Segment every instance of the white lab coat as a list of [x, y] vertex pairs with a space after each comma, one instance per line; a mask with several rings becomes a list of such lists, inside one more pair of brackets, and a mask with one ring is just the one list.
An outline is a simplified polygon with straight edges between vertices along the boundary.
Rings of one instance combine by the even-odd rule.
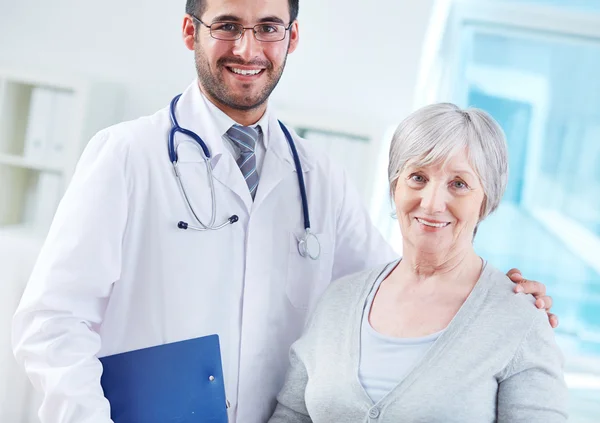
[[[299, 256], [296, 239], [304, 230], [298, 182], [289, 147], [273, 113], [269, 119], [269, 142], [254, 203], [233, 156], [225, 149], [195, 82], [183, 93], [176, 112], [181, 126], [193, 130], [205, 140], [213, 155], [218, 222], [236, 213], [240, 221], [221, 230], [204, 232], [178, 230], [177, 221], [195, 223], [180, 193], [167, 153], [167, 135], [171, 126], [168, 107], [152, 115], [103, 130], [89, 142], [60, 206], [13, 322], [13, 346], [17, 358], [24, 366], [35, 386], [45, 394], [40, 416], [43, 423], [110, 423], [109, 408], [99, 382], [102, 370], [98, 357], [215, 333], [220, 336], [227, 396], [232, 405], [230, 419], [243, 423], [264, 423], [272, 412], [288, 366], [288, 349], [301, 333], [308, 311], [332, 279], [397, 258], [373, 226], [357, 194], [342, 171], [294, 134], [304, 173], [313, 232], [318, 234], [322, 250], [320, 259], [315, 261]], [[205, 168], [195, 144], [180, 135], [179, 164], [191, 203], [206, 222], [210, 214], [210, 196]]]

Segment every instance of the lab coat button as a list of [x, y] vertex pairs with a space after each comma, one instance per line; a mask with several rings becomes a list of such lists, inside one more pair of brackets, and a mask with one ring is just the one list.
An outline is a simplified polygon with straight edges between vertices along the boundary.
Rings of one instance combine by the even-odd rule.
[[215, 380], [214, 376], [210, 375], [212, 376], [209, 376], [209, 381], [212, 382]]
[[375, 407], [371, 409], [370, 409], [369, 413], [369, 417], [371, 418], [376, 419], [379, 417], [380, 413], [379, 409]]

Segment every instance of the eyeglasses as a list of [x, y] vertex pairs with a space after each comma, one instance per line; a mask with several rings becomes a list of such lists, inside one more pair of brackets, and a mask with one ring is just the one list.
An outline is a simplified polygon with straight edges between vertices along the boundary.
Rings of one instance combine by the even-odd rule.
[[210, 25], [205, 24], [202, 20], [191, 14], [193, 19], [209, 29], [211, 37], [218, 40], [229, 41], [234, 41], [240, 39], [246, 30], [253, 30], [256, 40], [263, 42], [277, 42], [285, 39], [286, 33], [291, 27], [293, 22], [286, 26], [282, 24], [272, 23], [261, 23], [251, 27], [245, 27], [239, 23], [229, 22], [216, 22]]

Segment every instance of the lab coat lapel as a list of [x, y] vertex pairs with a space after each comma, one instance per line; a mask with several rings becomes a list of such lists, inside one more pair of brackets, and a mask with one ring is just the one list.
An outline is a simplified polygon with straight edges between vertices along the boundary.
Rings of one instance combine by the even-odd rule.
[[[272, 112], [269, 119], [269, 133], [265, 135], [270, 137], [266, 154], [254, 203], [254, 209], [255, 211], [275, 188], [280, 183], [286, 178], [293, 177], [297, 182], [297, 175], [290, 147], [277, 119]], [[302, 141], [288, 128], [292, 134], [302, 164], [303, 174], [312, 169], [312, 164], [306, 161], [302, 146], [300, 145]]]
[[288, 177], [292, 177], [295, 175], [294, 168], [292, 167], [273, 152], [271, 148], [269, 148], [266, 153], [262, 169], [260, 175], [259, 183], [254, 202], [253, 210], [256, 210], [275, 187], [283, 180]]
[[244, 204], [248, 213], [251, 211], [253, 201], [249, 189], [237, 164], [230, 154], [223, 154], [218, 164], [213, 170], [213, 175], [216, 180], [224, 186], [228, 188], [239, 197]]
[[177, 106], [177, 114], [180, 126], [198, 134], [207, 145], [212, 155], [211, 163], [214, 179], [238, 196], [246, 208], [246, 213], [250, 212], [253, 202], [246, 183], [233, 157], [225, 148], [223, 144], [222, 136], [217, 129], [210, 111], [206, 106], [205, 100], [201, 95], [197, 80], [189, 86], [183, 94]]

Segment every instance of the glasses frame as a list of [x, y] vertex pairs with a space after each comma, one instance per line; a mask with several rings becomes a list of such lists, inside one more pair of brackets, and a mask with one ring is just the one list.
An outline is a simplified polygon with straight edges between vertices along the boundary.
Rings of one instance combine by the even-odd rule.
[[[191, 17], [205, 27], [209, 29], [210, 36], [215, 39], [221, 41], [236, 41], [242, 38], [247, 30], [252, 30], [255, 39], [260, 42], [264, 42], [268, 43], [279, 42], [285, 40], [287, 31], [291, 29], [293, 22], [290, 22], [288, 26], [278, 23], [272, 23], [275, 25], [280, 25], [284, 27], [283, 39], [279, 40], [261, 40], [257, 38], [257, 32], [256, 28], [262, 25], [266, 25], [263, 23], [257, 24], [251, 27], [245, 27], [240, 24], [235, 22], [225, 21], [214, 22], [213, 24], [209, 25], [205, 23], [199, 18], [193, 14], [190, 14]], [[233, 39], [226, 39], [218, 38], [214, 36], [212, 30], [212, 26], [216, 24], [222, 24], [227, 23], [240, 26], [241, 27], [239, 32], [237, 38]]]

